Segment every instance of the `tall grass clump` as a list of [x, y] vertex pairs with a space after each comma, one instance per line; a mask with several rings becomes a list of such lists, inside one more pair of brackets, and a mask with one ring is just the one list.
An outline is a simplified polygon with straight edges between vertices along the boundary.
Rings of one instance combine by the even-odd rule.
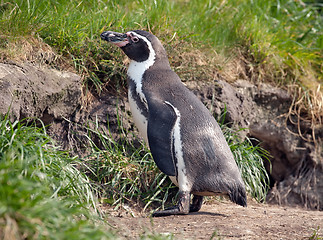
[[257, 142], [255, 139], [252, 139], [247, 136], [243, 139], [239, 136], [239, 132], [246, 130], [244, 129], [235, 130], [229, 127], [225, 122], [226, 108], [223, 112], [219, 118], [219, 123], [230, 148], [234, 156], [236, 162], [240, 171], [244, 182], [246, 187], [246, 191], [250, 194], [251, 197], [255, 199], [259, 202], [265, 202], [267, 193], [270, 187], [270, 179], [264, 164], [264, 161], [268, 161], [270, 166], [269, 158], [270, 156], [268, 152], [259, 145], [255, 145], [254, 141]]
[[7, 115], [0, 117], [0, 231], [0, 239], [69, 239], [73, 238], [84, 239], [107, 239], [113, 237], [111, 233], [103, 231], [92, 222], [95, 215], [86, 208], [94, 208], [94, 198], [87, 179], [75, 166], [77, 159], [69, 157], [67, 153], [60, 151], [53, 143], [46, 133], [40, 121], [17, 121], [11, 122]]
[[129, 133], [123, 128], [120, 118], [118, 121], [119, 133], [118, 140], [113, 139], [111, 131], [106, 132], [97, 122], [93, 123], [86, 127], [88, 132], [87, 137], [91, 154], [84, 158], [84, 166], [87, 166], [83, 170], [92, 181], [99, 185], [99, 196], [102, 202], [108, 204], [118, 207], [125, 203], [134, 203], [144, 208], [144, 210], [152, 204], [158, 203], [163, 206], [170, 200], [169, 196], [174, 197], [171, 190], [175, 187], [166, 176], [157, 167], [152, 158], [150, 151], [143, 142], [134, 135]]
[[225, 136], [239, 168], [246, 187], [246, 191], [255, 199], [259, 202], [265, 202], [268, 191], [270, 187], [270, 179], [264, 164], [264, 161], [269, 161], [269, 153], [258, 145], [255, 146], [251, 139], [247, 136], [243, 141], [238, 137], [237, 132], [232, 131], [232, 129], [228, 128], [225, 131]]
[[0, 4], [0, 13], [1, 19], [0, 23], [1, 29], [1, 37], [16, 37], [29, 36], [40, 30], [42, 26], [44, 19], [46, 15], [47, 7], [46, 1], [20, 0], [16, 1], [12, 1], [2, 1]]

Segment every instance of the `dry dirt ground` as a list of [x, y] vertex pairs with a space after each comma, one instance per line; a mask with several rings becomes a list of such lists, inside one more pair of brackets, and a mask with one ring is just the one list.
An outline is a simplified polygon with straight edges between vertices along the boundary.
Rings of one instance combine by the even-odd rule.
[[247, 209], [227, 201], [223, 201], [204, 204], [202, 208], [198, 213], [194, 213], [187, 215], [152, 218], [146, 213], [141, 213], [126, 206], [126, 210], [120, 211], [107, 210], [107, 221], [122, 239], [138, 239], [143, 236], [147, 236], [154, 234], [165, 235], [169, 239], [228, 239], [232, 240], [241, 239], [292, 239], [322, 239], [323, 233], [323, 211], [312, 211], [300, 208], [285, 207], [275, 205], [261, 204], [249, 201]]

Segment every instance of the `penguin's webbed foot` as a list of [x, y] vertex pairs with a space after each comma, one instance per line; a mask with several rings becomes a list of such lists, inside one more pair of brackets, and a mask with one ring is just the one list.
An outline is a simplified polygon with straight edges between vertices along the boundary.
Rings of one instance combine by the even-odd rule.
[[154, 212], [152, 215], [154, 217], [158, 217], [174, 215], [184, 215], [189, 213], [189, 211], [181, 211], [178, 206], [176, 206], [163, 210]]
[[203, 196], [194, 195], [192, 202], [191, 206], [190, 204], [190, 210], [188, 211], [193, 212], [197, 212], [201, 209], [203, 201]]
[[178, 205], [176, 206], [174, 206], [164, 210], [154, 212], [152, 215], [153, 217], [157, 217], [173, 215], [185, 215], [189, 213], [190, 211], [190, 193], [188, 192], [179, 192], [179, 198]]

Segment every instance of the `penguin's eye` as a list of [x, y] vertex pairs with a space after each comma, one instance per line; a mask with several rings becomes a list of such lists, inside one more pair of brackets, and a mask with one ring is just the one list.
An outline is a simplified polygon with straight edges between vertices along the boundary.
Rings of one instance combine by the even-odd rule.
[[138, 37], [134, 37], [133, 36], [132, 41], [136, 43], [139, 42], [139, 38]]

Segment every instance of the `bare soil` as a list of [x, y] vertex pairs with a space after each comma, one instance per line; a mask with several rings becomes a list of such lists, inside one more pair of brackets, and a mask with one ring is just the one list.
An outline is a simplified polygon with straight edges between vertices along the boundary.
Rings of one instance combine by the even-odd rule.
[[116, 230], [119, 236], [123, 239], [136, 239], [153, 234], [169, 236], [169, 239], [254, 239], [318, 239], [322, 239], [323, 233], [323, 211], [313, 211], [300, 208], [285, 207], [276, 205], [261, 204], [249, 201], [249, 205], [245, 208], [234, 204], [228, 201], [214, 202], [205, 204], [199, 212], [186, 215], [151, 218], [149, 214], [145, 213], [141, 213], [128, 207], [121, 211], [107, 210], [107, 220], [111, 227]]

